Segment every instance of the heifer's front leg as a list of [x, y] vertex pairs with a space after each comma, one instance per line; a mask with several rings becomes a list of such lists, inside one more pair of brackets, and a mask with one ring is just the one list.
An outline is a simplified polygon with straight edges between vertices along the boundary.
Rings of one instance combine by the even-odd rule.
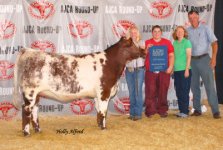
[[108, 104], [108, 100], [103, 100], [105, 101], [99, 100], [98, 99], [98, 104], [99, 110], [97, 114], [97, 118], [98, 126], [102, 128], [100, 129], [106, 129], [106, 119]]
[[95, 107], [97, 111], [97, 121], [98, 127], [102, 127], [103, 121], [103, 116], [99, 109], [99, 100], [95, 98]]

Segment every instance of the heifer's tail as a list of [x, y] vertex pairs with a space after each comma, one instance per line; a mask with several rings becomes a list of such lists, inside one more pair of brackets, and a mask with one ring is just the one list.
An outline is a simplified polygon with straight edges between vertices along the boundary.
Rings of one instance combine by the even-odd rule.
[[16, 58], [14, 69], [14, 88], [13, 99], [13, 103], [16, 108], [19, 109], [21, 108], [22, 102], [21, 96], [19, 90], [20, 73], [19, 68], [20, 64], [20, 60], [19, 62], [21, 56], [25, 51], [24, 47], [23, 49], [21, 49]]

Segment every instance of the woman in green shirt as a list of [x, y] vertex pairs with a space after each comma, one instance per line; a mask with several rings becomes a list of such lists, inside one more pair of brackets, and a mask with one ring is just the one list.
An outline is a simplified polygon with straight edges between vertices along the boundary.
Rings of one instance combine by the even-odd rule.
[[178, 116], [176, 117], [181, 117], [183, 118], [188, 117], [189, 111], [189, 97], [191, 78], [191, 69], [190, 65], [191, 61], [191, 50], [192, 46], [190, 41], [187, 39], [188, 35], [188, 34], [184, 27], [182, 26], [178, 26], [175, 30], [173, 34], [173, 38], [174, 40], [173, 44], [175, 52], [174, 50], [174, 54], [175, 58], [174, 67], [174, 83], [176, 92], [177, 100], [178, 98], [179, 113], [175, 114]]

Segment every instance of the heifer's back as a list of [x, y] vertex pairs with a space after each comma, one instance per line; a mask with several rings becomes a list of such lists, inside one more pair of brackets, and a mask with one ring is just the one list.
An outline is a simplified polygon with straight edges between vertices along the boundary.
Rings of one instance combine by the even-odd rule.
[[34, 50], [30, 49], [24, 49], [19, 53], [21, 54], [16, 64], [18, 68], [18, 78], [17, 80], [20, 87], [21, 85], [23, 93], [30, 95], [30, 97], [37, 94], [62, 101], [69, 101], [75, 98], [84, 97], [96, 97], [96, 93], [95, 88], [99, 87], [100, 77], [102, 74], [102, 66], [105, 61], [105, 57], [104, 52], [99, 53], [90, 55], [75, 56], [69, 55], [65, 55], [53, 54]]

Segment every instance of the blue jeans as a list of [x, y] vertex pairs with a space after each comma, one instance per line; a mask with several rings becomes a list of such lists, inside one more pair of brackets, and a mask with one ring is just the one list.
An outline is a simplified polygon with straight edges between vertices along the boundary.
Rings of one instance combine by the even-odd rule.
[[192, 73], [191, 88], [193, 95], [193, 106], [196, 111], [201, 112], [201, 105], [200, 100], [201, 100], [200, 81], [200, 77], [201, 77], [204, 84], [208, 100], [210, 106], [213, 114], [215, 113], [219, 113], [218, 100], [216, 92], [214, 85], [214, 82], [213, 71], [209, 64], [210, 62], [210, 57], [211, 56], [207, 55], [203, 57], [198, 59], [193, 59], [193, 57], [191, 61]]
[[145, 74], [144, 68], [140, 68], [137, 70], [132, 71], [134, 72], [130, 72], [126, 67], [125, 76], [126, 74], [126, 79], [129, 92], [130, 104], [130, 114], [131, 116], [142, 117], [143, 105], [143, 96], [142, 87], [144, 80], [144, 72]]
[[189, 96], [191, 80], [191, 70], [189, 70], [189, 77], [185, 78], [184, 74], [185, 72], [185, 70], [181, 70], [183, 71], [175, 71], [174, 74], [174, 82], [176, 94], [178, 100], [178, 104], [180, 113], [183, 113], [188, 115], [189, 113]]

